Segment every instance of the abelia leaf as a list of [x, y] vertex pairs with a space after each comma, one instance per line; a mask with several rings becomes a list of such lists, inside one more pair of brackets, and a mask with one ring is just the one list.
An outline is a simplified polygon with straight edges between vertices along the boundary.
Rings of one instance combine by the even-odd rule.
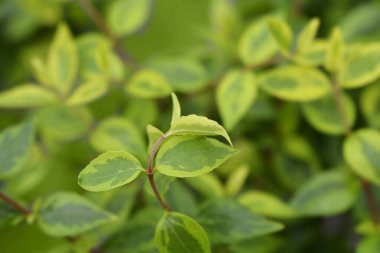
[[126, 84], [125, 88], [126, 92], [134, 96], [144, 98], [155, 98], [164, 97], [170, 94], [172, 90], [167, 80], [163, 75], [158, 72], [154, 70], [147, 69], [143, 69], [138, 71], [132, 76], [130, 81]]
[[76, 193], [70, 192], [59, 192], [51, 195], [44, 201], [40, 210], [38, 218], [38, 223], [44, 232], [52, 236], [64, 237], [65, 236], [74, 236], [88, 231], [115, 219], [114, 216], [100, 209], [90, 201], [81, 196]]
[[0, 169], [0, 178], [4, 178], [9, 177], [13, 175], [22, 169], [30, 153], [32, 146], [34, 135], [34, 126], [31, 122], [27, 122], [14, 126], [10, 127], [4, 130], [0, 134], [0, 162], [1, 160]]
[[308, 50], [309, 50], [314, 41], [316, 35], [320, 24], [320, 20], [317, 18], [312, 18], [308, 23], [302, 30], [299, 34], [297, 40], [297, 53], [303, 53]]
[[142, 135], [138, 129], [127, 118], [119, 117], [109, 117], [111, 118], [104, 119], [96, 128], [92, 133], [90, 137], [90, 141], [92, 145], [97, 151], [101, 152], [105, 152], [110, 150], [115, 151], [126, 151], [138, 157], [143, 157], [146, 153], [145, 144]]
[[144, 170], [139, 161], [135, 157], [128, 153], [123, 151], [109, 151], [102, 154], [89, 163], [80, 173], [78, 177], [78, 182], [80, 186], [87, 190], [96, 192], [109, 190], [129, 183], [135, 179]]
[[380, 77], [380, 43], [373, 44], [367, 44], [361, 47], [354, 52], [344, 63], [338, 74], [338, 82], [345, 88], [355, 88], [364, 86], [369, 84], [373, 81]]
[[207, 73], [203, 66], [197, 62], [193, 60], [189, 59], [172, 59], [168, 60], [163, 60], [152, 63], [150, 67], [155, 70], [159, 72], [167, 81], [173, 90], [181, 92], [194, 92], [199, 91], [209, 84], [208, 79]]
[[216, 94], [217, 105], [221, 115], [223, 122], [227, 129], [232, 129], [247, 112], [250, 107], [254, 101], [256, 97], [257, 93], [257, 83], [255, 78], [253, 74], [247, 71], [234, 70], [228, 73], [222, 80], [217, 89]]
[[75, 42], [67, 25], [65, 24], [60, 24], [58, 27], [51, 46], [49, 50], [47, 67], [48, 65], [49, 76], [51, 79], [51, 83], [48, 84], [53, 87], [62, 94], [65, 95], [69, 93], [74, 84], [78, 69], [78, 65], [77, 52]]
[[332, 32], [330, 36], [326, 57], [325, 63], [326, 69], [327, 69], [331, 72], [336, 72], [340, 69], [343, 64], [344, 49], [343, 36], [341, 31], [339, 27], [335, 27]]
[[261, 20], [251, 24], [246, 28], [241, 37], [239, 41], [238, 52], [240, 58], [245, 65], [253, 65], [262, 63], [268, 60], [274, 56], [278, 52], [278, 47], [276, 42], [272, 35], [267, 23], [266, 20]]
[[281, 19], [273, 18], [269, 20], [268, 24], [273, 37], [274, 37], [281, 51], [284, 55], [288, 55], [290, 50], [291, 44], [292, 44], [293, 34], [291, 29], [288, 24], [288, 23]]
[[173, 93], [171, 94], [172, 98], [172, 114], [171, 125], [173, 125], [175, 121], [181, 117], [181, 109], [177, 96]]
[[[335, 100], [334, 95], [331, 93], [320, 99], [304, 103], [301, 104], [303, 114], [304, 114], [308, 122], [316, 129], [324, 133], [328, 134], [337, 135], [345, 133], [346, 127], [343, 123], [343, 120], [336, 101]], [[356, 116], [356, 111], [354, 103], [350, 97], [343, 93], [342, 97], [343, 105], [344, 109], [346, 113], [345, 119], [351, 128], [355, 122]]]
[[45, 106], [58, 101], [58, 97], [51, 91], [43, 87], [38, 86], [34, 84], [22, 84], [24, 85], [17, 86], [11, 89], [4, 91], [0, 93], [0, 108], [29, 108], [34, 107]]
[[229, 146], [222, 143], [214, 139], [204, 137], [184, 136], [172, 136], [163, 143], [157, 154], [156, 161], [156, 170], [161, 173], [169, 176], [180, 177], [194, 177], [212, 171], [233, 155], [237, 153], [237, 151]]
[[154, 145], [160, 137], [164, 135], [159, 129], [151, 125], [148, 125], [147, 128], [146, 127], [149, 142], [148, 149], [148, 153], [149, 155]]
[[282, 200], [276, 196], [266, 192], [260, 191], [252, 190], [246, 192], [239, 196], [238, 201], [244, 206], [248, 208], [252, 211], [261, 215], [262, 215], [274, 218], [284, 219], [291, 218], [295, 218], [297, 215], [293, 208]]
[[68, 99], [67, 98], [66, 104], [70, 106], [76, 106], [86, 104], [92, 102], [106, 93], [108, 86], [107, 88], [108, 85], [106, 81], [101, 79], [102, 78], [90, 78], [92, 79], [88, 80], [79, 86]]
[[174, 212], [166, 212], [161, 219], [158, 224], [156, 228], [155, 241], [156, 245], [161, 253], [177, 253], [181, 252], [185, 253], [211, 253], [209, 242], [207, 235], [203, 228], [193, 219], [183, 214]]
[[107, 22], [112, 32], [119, 36], [123, 36], [128, 35], [134, 33], [144, 26], [148, 20], [151, 12], [153, 1], [151, 0], [119, 0], [112, 2], [108, 10], [107, 15]]
[[331, 171], [316, 176], [301, 187], [291, 201], [291, 205], [296, 212], [304, 215], [313, 216], [329, 216], [341, 213], [349, 209], [353, 204], [355, 200], [354, 192], [350, 188], [348, 179], [344, 174], [337, 171]]
[[380, 186], [380, 133], [373, 129], [361, 129], [355, 132], [344, 141], [343, 148], [343, 152], [344, 158], [346, 162], [353, 171], [360, 176]]
[[316, 69], [291, 65], [279, 67], [261, 74], [258, 78], [258, 83], [263, 90], [271, 95], [285, 100], [294, 101], [311, 101], [322, 97], [328, 93], [331, 89], [330, 81], [328, 79], [323, 73]]
[[200, 223], [205, 229], [212, 243], [235, 243], [250, 238], [262, 235], [273, 233], [282, 229], [283, 225], [279, 223], [268, 220], [254, 213], [245, 207], [232, 200], [226, 199], [216, 199], [218, 200], [213, 200], [205, 204], [200, 210], [198, 219]]
[[232, 147], [232, 143], [230, 138], [224, 128], [215, 121], [209, 119], [205, 117], [196, 115], [192, 114], [194, 115], [183, 116], [177, 119], [172, 125], [167, 134], [168, 135], [188, 135], [211, 136], [215, 136], [219, 135], [225, 138]]

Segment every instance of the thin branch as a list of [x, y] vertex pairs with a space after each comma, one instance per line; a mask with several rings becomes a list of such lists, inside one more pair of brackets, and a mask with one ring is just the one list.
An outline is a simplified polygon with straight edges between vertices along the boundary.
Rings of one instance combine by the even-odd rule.
[[[341, 117], [341, 120], [345, 130], [346, 138], [352, 134], [352, 129], [349, 123], [348, 117], [344, 105], [343, 96], [341, 88], [337, 81], [335, 75], [332, 78], [332, 83], [333, 87], [332, 88], [334, 96], [339, 113]], [[379, 211], [377, 206], [376, 201], [371, 184], [367, 180], [360, 178], [361, 183], [366, 199], [367, 206], [373, 223], [377, 226], [379, 225]]]
[[155, 154], [157, 153], [158, 149], [167, 136], [166, 135], [162, 135], [156, 142], [153, 147], [149, 157], [148, 165], [147, 174], [149, 181], [149, 182], [154, 193], [162, 208], [167, 211], [170, 211], [170, 209], [168, 205], [162, 197], [160, 193], [159, 192], [154, 179], [154, 169], [153, 165]]
[[3, 201], [17, 210], [21, 213], [26, 216], [28, 216], [32, 213], [31, 212], [28, 208], [24, 207], [8, 196], [1, 192], [0, 193], [0, 199], [4, 200]]
[[91, 0], [77, 0], [79, 4], [84, 11], [91, 19], [102, 33], [103, 33], [110, 39], [114, 46], [116, 51], [125, 64], [126, 64], [131, 68], [134, 70], [138, 68], [138, 65], [124, 48], [123, 48], [119, 39], [108, 27], [103, 17], [102, 16], [91, 2]]

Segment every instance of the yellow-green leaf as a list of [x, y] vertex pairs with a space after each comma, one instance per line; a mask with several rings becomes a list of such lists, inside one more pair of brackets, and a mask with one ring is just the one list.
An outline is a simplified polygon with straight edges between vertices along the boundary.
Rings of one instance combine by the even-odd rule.
[[322, 72], [316, 69], [298, 66], [289, 65], [287, 66], [279, 67], [261, 74], [258, 78], [258, 83], [263, 90], [271, 95], [285, 100], [294, 101], [311, 101], [322, 97], [328, 93], [331, 89], [329, 80]]
[[259, 21], [255, 22], [248, 26], [243, 33], [239, 41], [238, 52], [240, 58], [245, 65], [253, 65], [262, 63], [268, 60], [274, 56], [278, 52], [278, 47], [276, 42], [272, 36], [271, 32], [265, 19]]
[[147, 98], [157, 98], [166, 96], [170, 94], [172, 90], [167, 80], [163, 75], [156, 71], [147, 69], [139, 71], [132, 76], [131, 80], [126, 84], [125, 88], [126, 92], [130, 94], [138, 97]]
[[127, 152], [123, 151], [109, 151], [102, 154], [90, 162], [80, 173], [78, 177], [78, 184], [85, 189], [89, 191], [99, 192], [100, 191], [105, 191], [122, 186], [134, 180], [144, 170], [138, 160], [133, 156]]
[[88, 231], [115, 219], [114, 216], [102, 210], [91, 202], [76, 193], [70, 192], [59, 192], [51, 195], [43, 202], [41, 209], [39, 213], [38, 222], [44, 232], [52, 236], [58, 236], [60, 237], [77, 235]]
[[193, 92], [198, 91], [204, 88], [209, 82], [206, 70], [204, 68], [201, 64], [193, 60], [189, 59], [175, 59], [163, 60], [157, 61], [151, 64], [151, 68], [157, 71], [164, 76], [173, 90], [183, 92]]
[[223, 79], [217, 89], [216, 93], [217, 105], [221, 115], [223, 122], [227, 129], [232, 129], [247, 112], [251, 105], [254, 101], [256, 97], [257, 93], [257, 83], [255, 78], [252, 73], [245, 71], [241, 71], [235, 70], [228, 73]]
[[376, 84], [366, 87], [361, 94], [360, 99], [360, 107], [369, 127], [378, 128], [380, 128], [380, 82], [377, 82]]
[[182, 116], [177, 119], [171, 127], [167, 134], [168, 135], [190, 135], [213, 136], [218, 135], [224, 137], [232, 147], [232, 143], [230, 138], [224, 128], [215, 121], [209, 119], [205, 117], [196, 115], [192, 114], [194, 115]]
[[148, 150], [149, 155], [154, 145], [160, 137], [164, 135], [159, 129], [151, 125], [147, 125], [146, 129], [148, 137], [149, 142], [148, 149]]
[[192, 177], [186, 178], [184, 179], [186, 183], [190, 185], [193, 189], [203, 195], [204, 197], [209, 198], [219, 198], [224, 196], [224, 191], [223, 186], [220, 179], [213, 173], [207, 173], [196, 177]]
[[34, 84], [22, 84], [24, 85], [17, 86], [11, 89], [4, 91], [0, 93], [0, 108], [26, 108], [43, 106], [48, 105], [58, 100], [57, 96], [51, 91], [43, 87], [38, 86]]
[[92, 102], [106, 93], [108, 85], [106, 81], [100, 78], [92, 78], [79, 86], [68, 99], [67, 98], [66, 104], [70, 106], [76, 106], [86, 104]]
[[338, 80], [341, 85], [346, 88], [354, 88], [364, 86], [369, 84], [373, 81], [380, 77], [380, 43], [364, 45], [361, 47], [346, 60], [338, 74]]
[[295, 195], [291, 201], [291, 205], [296, 212], [304, 215], [315, 216], [329, 216], [341, 213], [349, 209], [353, 204], [355, 200], [354, 192], [350, 188], [348, 178], [342, 173], [338, 171], [330, 171], [317, 175], [309, 181], [303, 185]]
[[151, 0], [118, 0], [113, 2], [110, 6], [107, 13], [107, 22], [112, 32], [119, 36], [123, 36], [131, 34], [135, 32], [141, 28], [147, 22], [151, 12], [153, 1]]
[[193, 219], [183, 214], [175, 212], [165, 212], [163, 216], [157, 225], [155, 235], [155, 242], [157, 247], [161, 253], [186, 253], [184, 252], [193, 253], [211, 253], [209, 242], [207, 235], [203, 228]]
[[344, 158], [346, 162], [355, 173], [364, 178], [380, 186], [380, 134], [378, 131], [371, 129], [362, 129], [355, 132], [345, 140], [344, 144], [343, 149]]
[[146, 154], [145, 145], [142, 135], [139, 130], [128, 119], [121, 117], [112, 117], [106, 119], [102, 121], [92, 133], [90, 137], [90, 141], [92, 145], [97, 151], [102, 152], [111, 151], [109, 150], [117, 151], [121, 151], [125, 150], [138, 157], [142, 157]]
[[[316, 129], [324, 133], [335, 135], [344, 134], [346, 130], [346, 126], [344, 125], [342, 116], [334, 97], [335, 96], [331, 93], [322, 98], [314, 101], [304, 103], [301, 105], [303, 114], [304, 114], [308, 122]], [[342, 96], [343, 105], [345, 112], [344, 120], [347, 120], [347, 124], [352, 127], [355, 121], [356, 117], [356, 109], [354, 104], [350, 97], [343, 93]]]
[[16, 173], [22, 169], [29, 155], [32, 145], [34, 134], [34, 128], [33, 123], [27, 122], [14, 126], [10, 127], [4, 130], [0, 134], [0, 178], [8, 177]]
[[251, 211], [247, 208], [236, 202], [230, 199], [213, 199], [201, 207], [198, 220], [205, 229], [212, 243], [235, 243], [243, 241], [243, 240], [276, 232], [283, 228], [282, 224], [268, 220]]
[[343, 40], [342, 33], [339, 27], [335, 27], [332, 32], [330, 36], [326, 57], [325, 63], [326, 69], [327, 69], [331, 72], [335, 72], [339, 70], [341, 67], [343, 63], [344, 45]]
[[77, 74], [78, 66], [78, 62], [75, 42], [67, 25], [63, 24], [60, 24], [57, 29], [52, 44], [49, 49], [48, 60], [48, 67], [49, 75], [51, 79], [51, 83], [48, 85], [52, 85], [56, 90], [65, 95], [70, 92], [75, 80]]
[[165, 175], [177, 177], [194, 177], [211, 171], [216, 168], [233, 155], [237, 153], [237, 151], [230, 147], [214, 139], [204, 137], [184, 136], [172, 136], [164, 142], [158, 152], [156, 159], [156, 170]]
[[293, 34], [291, 29], [288, 24], [288, 23], [281, 19], [273, 18], [269, 20], [269, 26], [270, 30], [278, 45], [284, 55], [288, 55], [290, 50], [291, 44], [292, 44]]
[[239, 193], [241, 189], [242, 189], [250, 171], [250, 168], [245, 164], [244, 164], [235, 169], [229, 176], [226, 183], [225, 190], [227, 196], [233, 196]]
[[286, 203], [282, 200], [276, 196], [266, 192], [261, 191], [257, 191], [251, 190], [240, 195], [238, 199], [240, 203], [248, 208], [254, 212], [262, 215], [274, 218], [284, 219], [291, 218], [296, 218], [296, 213], [291, 206]]
[[318, 30], [320, 24], [320, 20], [318, 18], [314, 18], [309, 21], [309, 22], [303, 29], [298, 36], [297, 41], [297, 51], [298, 53], [302, 53], [308, 50], [313, 43]]
[[180, 118], [181, 114], [181, 109], [177, 96], [173, 93], [171, 94], [172, 98], [172, 114], [171, 125], [173, 125], [173, 124], [176, 120]]

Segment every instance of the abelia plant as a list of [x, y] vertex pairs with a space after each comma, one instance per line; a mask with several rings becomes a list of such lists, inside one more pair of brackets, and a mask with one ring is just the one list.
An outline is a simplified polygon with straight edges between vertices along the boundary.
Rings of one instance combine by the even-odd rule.
[[[21, 0], [0, 2], [0, 10], [15, 10], [15, 12], [0, 11], [0, 16], [7, 20], [2, 36], [6, 42], [0, 52], [8, 56], [9, 66], [0, 69], [5, 81], [0, 83], [0, 244], [3, 252], [92, 253], [211, 253], [342, 252], [377, 253], [379, 244], [380, 126], [379, 114], [380, 82], [379, 5], [374, 1], [356, 7], [338, 0], [331, 8], [315, 8], [315, 1], [246, 1], [242, 0], [180, 1], [129, 0], [95, 1], [86, 0], [70, 1]], [[26, 47], [18, 53], [6, 48], [8, 41]], [[54, 36], [39, 37], [49, 31], [54, 26]], [[321, 17], [309, 15], [311, 9]], [[28, 61], [28, 70], [20, 63]], [[11, 52], [21, 57], [10, 57]]]

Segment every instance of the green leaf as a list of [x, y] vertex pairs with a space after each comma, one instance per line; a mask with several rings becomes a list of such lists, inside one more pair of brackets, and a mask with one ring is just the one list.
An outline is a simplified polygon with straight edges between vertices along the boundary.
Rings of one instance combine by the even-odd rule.
[[240, 58], [245, 65], [253, 65], [262, 63], [268, 60], [274, 56], [278, 52], [278, 47], [276, 42], [273, 37], [266, 21], [267, 20], [261, 20], [256, 22], [255, 22], [248, 26], [243, 33], [239, 41], [238, 49], [238, 53]]
[[320, 20], [318, 18], [314, 18], [309, 21], [309, 22], [303, 29], [298, 36], [297, 41], [297, 51], [298, 53], [302, 53], [310, 49], [310, 48], [313, 43], [318, 30], [320, 24]]
[[204, 137], [182, 136], [173, 136], [163, 143], [163, 144], [159, 150], [156, 159], [156, 170], [165, 175], [177, 177], [194, 177], [212, 171], [233, 155], [237, 153], [237, 151], [230, 147], [214, 139]]
[[34, 135], [34, 127], [31, 122], [27, 122], [14, 126], [10, 127], [4, 130], [0, 133], [0, 162], [1, 160], [0, 169], [0, 178], [5, 178], [13, 175], [22, 169], [30, 153], [32, 146]]
[[380, 134], [378, 131], [371, 129], [362, 129], [355, 132], [345, 140], [343, 146], [343, 150], [344, 158], [346, 162], [355, 173], [364, 178], [380, 186]]
[[345, 88], [352, 88], [361, 87], [369, 84], [373, 81], [380, 77], [380, 43], [375, 44], [367, 44], [361, 47], [346, 60], [338, 74], [338, 80], [341, 85]]
[[293, 34], [291, 29], [288, 24], [288, 23], [281, 19], [273, 18], [271, 18], [268, 23], [270, 30], [278, 45], [278, 46], [285, 55], [289, 54], [290, 48], [291, 47]]
[[217, 89], [216, 94], [217, 105], [222, 118], [223, 122], [227, 129], [232, 129], [244, 115], [245, 115], [255, 99], [257, 94], [257, 83], [255, 78], [253, 74], [246, 71], [241, 71], [235, 70], [228, 73], [222, 80], [220, 84]]
[[107, 85], [106, 81], [100, 78], [91, 78], [91, 80], [89, 80], [80, 85], [67, 100], [66, 103], [69, 106], [76, 106], [86, 104], [91, 102], [102, 96], [106, 93], [108, 84]]
[[322, 97], [330, 91], [330, 83], [327, 77], [323, 73], [316, 69], [291, 65], [289, 65], [270, 70], [260, 75], [258, 79], [258, 83], [263, 90], [271, 95], [285, 100], [294, 101], [311, 101]]
[[146, 129], [147, 129], [147, 133], [149, 142], [148, 149], [148, 154], [150, 154], [152, 149], [154, 145], [160, 137], [164, 135], [159, 129], [151, 125], [148, 125]]
[[199, 91], [205, 87], [209, 82], [208, 78], [207, 73], [203, 66], [197, 62], [193, 60], [189, 59], [172, 59], [168, 60], [163, 60], [155, 62], [151, 64], [152, 69], [156, 70], [164, 76], [168, 83], [172, 88], [173, 90], [187, 93]]
[[36, 79], [39, 83], [44, 85], [48, 85], [51, 83], [51, 79], [48, 72], [46, 71], [47, 67], [46, 64], [41, 58], [37, 57], [33, 57], [31, 60], [31, 64], [32, 70]]
[[209, 242], [207, 235], [204, 230], [196, 221], [191, 218], [180, 213], [172, 212], [166, 212], [161, 219], [156, 227], [155, 240], [156, 245], [161, 253], [177, 253], [181, 252], [185, 253], [211, 253]]
[[125, 88], [126, 92], [134, 96], [145, 98], [155, 98], [164, 97], [170, 94], [172, 90], [168, 82], [164, 76], [158, 72], [153, 70], [146, 69], [142, 70], [139, 70], [131, 79], [126, 85]]
[[23, 214], [18, 210], [6, 203], [2, 200], [0, 200], [0, 229], [1, 229], [8, 226], [13, 224], [16, 221], [21, 218]]
[[324, 64], [325, 63], [327, 47], [328, 47], [328, 42], [325, 40], [317, 40], [311, 44], [306, 50], [302, 52], [298, 52], [296, 55], [292, 55], [292, 60], [296, 63], [303, 66], [312, 67], [320, 66]]
[[55, 34], [51, 47], [49, 48], [48, 61], [47, 67], [48, 65], [49, 76], [52, 82], [48, 85], [52, 85], [56, 90], [65, 95], [70, 92], [75, 80], [77, 73], [78, 67], [78, 63], [76, 47], [74, 40], [67, 25], [63, 24], [60, 24]]
[[110, 238], [102, 248], [103, 251], [108, 252], [120, 253], [131, 252], [150, 252], [155, 249], [154, 238], [155, 227], [161, 217], [162, 213], [162, 209], [152, 208], [146, 208], [141, 210], [134, 216], [129, 220], [127, 224], [123, 229], [112, 236]]
[[326, 69], [327, 69], [331, 72], [336, 72], [340, 69], [343, 64], [344, 45], [343, 40], [342, 33], [339, 27], [335, 27], [332, 32], [330, 36], [325, 63]]
[[92, 133], [90, 137], [90, 141], [92, 145], [97, 151], [101, 152], [105, 152], [111, 150], [116, 151], [120, 151], [125, 150], [138, 157], [145, 157], [146, 152], [145, 145], [142, 135], [139, 130], [128, 119], [121, 117], [112, 117], [103, 120], [96, 128]]
[[344, 212], [352, 206], [355, 200], [355, 197], [350, 187], [347, 176], [337, 171], [330, 171], [316, 176], [309, 181], [304, 185], [301, 188], [296, 194], [291, 201], [291, 206], [300, 214], [312, 216], [329, 216], [338, 214]]
[[[335, 135], [344, 134], [346, 130], [342, 120], [342, 116], [335, 100], [334, 95], [331, 93], [322, 98], [317, 100], [301, 104], [303, 113], [309, 123], [316, 129], [324, 133], [329, 134]], [[355, 121], [356, 117], [356, 111], [355, 106], [353, 102], [350, 97], [343, 93], [342, 99], [344, 108], [349, 126], [352, 127]]]
[[89, 163], [80, 173], [78, 177], [78, 182], [80, 186], [87, 190], [96, 192], [109, 190], [129, 183], [136, 179], [141, 172], [144, 171], [140, 163], [135, 157], [128, 153], [123, 151], [109, 151], [102, 154]]
[[275, 232], [282, 229], [283, 225], [279, 223], [270, 221], [252, 212], [246, 208], [232, 200], [226, 199], [215, 199], [205, 204], [200, 210], [198, 219], [200, 223], [205, 229], [212, 243], [235, 243], [250, 238]]
[[109, 27], [112, 32], [119, 36], [123, 36], [131, 34], [137, 31], [147, 23], [151, 12], [153, 1], [151, 0], [117, 0], [112, 3], [109, 8], [107, 14], [107, 22]]
[[196, 177], [185, 178], [185, 182], [190, 185], [193, 189], [203, 195], [204, 197], [209, 198], [219, 198], [224, 196], [224, 191], [223, 186], [220, 180], [215, 174], [211, 173], [207, 173]]
[[219, 135], [225, 138], [232, 147], [232, 143], [230, 138], [224, 128], [215, 121], [209, 119], [205, 117], [196, 115], [192, 114], [194, 115], [183, 116], [177, 119], [172, 125], [167, 134], [168, 135], [185, 135], [208, 136], [215, 136]]
[[[39, 122], [39, 128], [43, 136], [50, 139], [62, 141], [69, 141], [80, 137], [87, 133], [91, 125], [92, 121], [92, 116], [90, 112], [87, 108], [83, 107], [72, 108], [65, 106], [62, 104], [55, 104], [50, 106], [43, 108], [37, 112], [37, 117]], [[56, 147], [57, 143], [54, 143], [54, 147]]]
[[58, 99], [54, 93], [48, 90], [43, 87], [38, 86], [34, 84], [25, 84], [18, 86], [0, 93], [0, 108], [26, 108], [42, 106], [48, 105], [58, 100]]
[[172, 105], [173, 103], [172, 114], [171, 125], [173, 125], [175, 121], [179, 119], [181, 116], [181, 108], [177, 97], [174, 92], [171, 94], [172, 98]]
[[78, 194], [70, 192], [59, 192], [51, 195], [43, 202], [38, 219], [38, 223], [44, 232], [52, 236], [74, 236], [88, 231], [113, 220], [115, 217], [108, 213], [100, 209], [92, 203]]
[[227, 196], [233, 196], [239, 193], [241, 189], [242, 189], [250, 171], [250, 168], [245, 164], [236, 168], [229, 176], [226, 183], [225, 190]]
[[360, 106], [363, 114], [369, 127], [378, 128], [380, 128], [380, 82], [378, 82], [374, 85], [371, 85], [365, 88], [362, 92], [360, 98]]
[[361, 240], [357, 247], [357, 249], [356, 253], [378, 253], [380, 249], [380, 240], [377, 235], [374, 236], [366, 237]]
[[283, 219], [292, 218], [296, 218], [296, 212], [286, 203], [280, 199], [276, 196], [266, 192], [260, 191], [256, 191], [252, 190], [247, 192], [246, 192], [239, 196], [239, 203], [248, 208], [252, 211], [261, 215], [267, 216], [269, 217]]

